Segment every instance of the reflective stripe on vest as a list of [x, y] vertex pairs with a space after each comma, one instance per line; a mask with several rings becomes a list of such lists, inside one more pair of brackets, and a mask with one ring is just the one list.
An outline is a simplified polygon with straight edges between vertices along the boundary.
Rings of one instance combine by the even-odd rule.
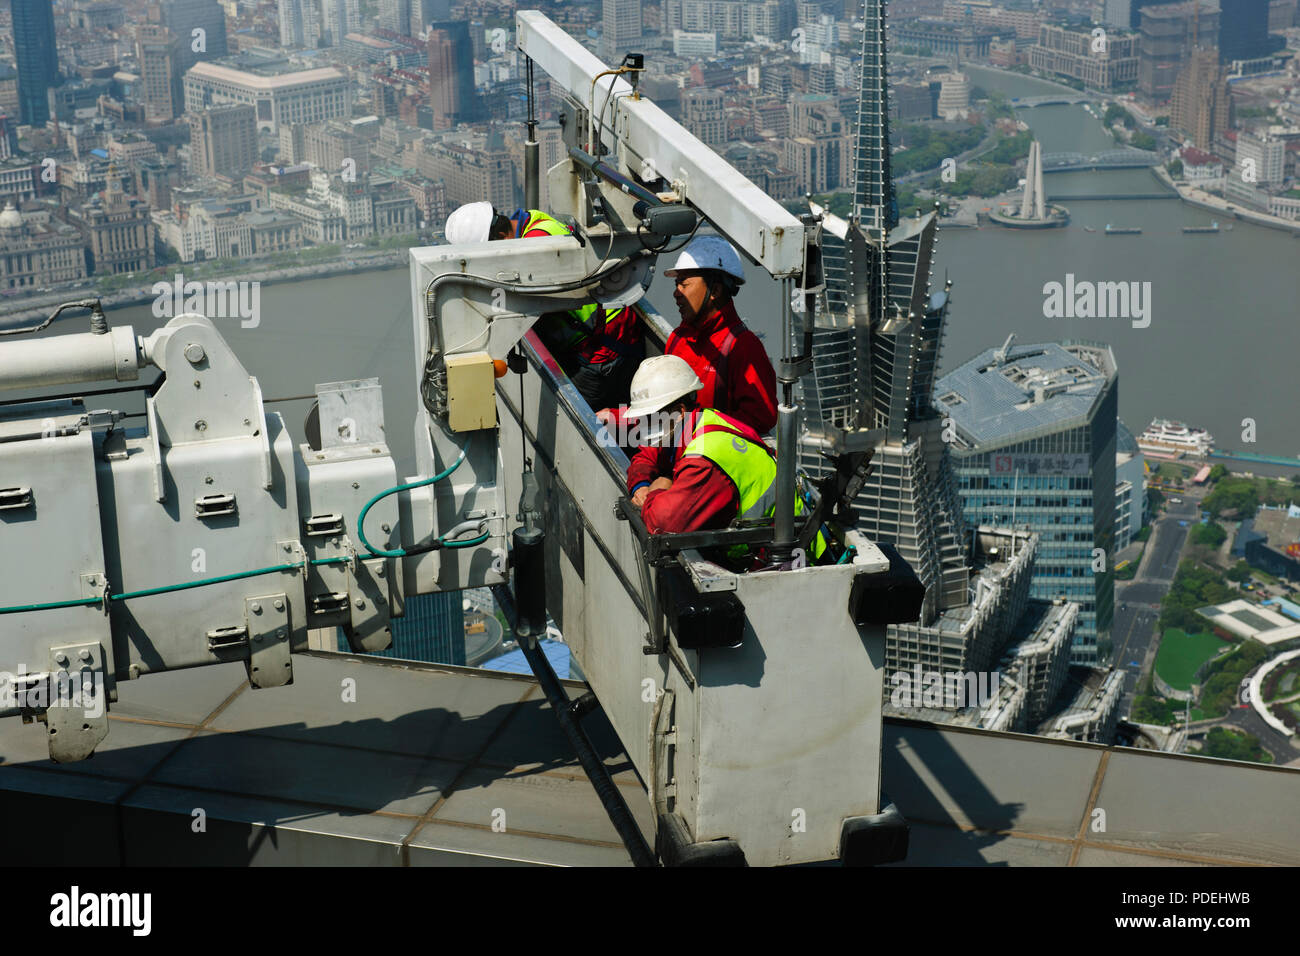
[[[770, 450], [762, 443], [749, 440], [738, 434], [735, 424], [710, 408], [701, 413], [690, 441], [682, 452], [682, 457], [693, 455], [707, 458], [724, 471], [736, 486], [740, 500], [738, 519], [769, 518], [774, 517], [776, 505], [776, 461]], [[816, 562], [827, 551], [829, 541], [823, 529], [819, 529], [810, 544], [811, 558]], [[729, 552], [737, 560], [750, 551], [746, 546], [735, 546]], [[795, 501], [796, 517], [805, 511], [802, 497], [797, 495]]]
[[736, 486], [739, 498], [738, 518], [761, 516], [768, 506], [768, 497], [773, 494], [776, 474], [776, 459], [763, 445], [746, 439], [737, 434], [736, 425], [712, 409], [707, 409], [701, 414], [691, 440], [683, 451], [683, 457], [693, 455], [707, 458], [724, 471]]

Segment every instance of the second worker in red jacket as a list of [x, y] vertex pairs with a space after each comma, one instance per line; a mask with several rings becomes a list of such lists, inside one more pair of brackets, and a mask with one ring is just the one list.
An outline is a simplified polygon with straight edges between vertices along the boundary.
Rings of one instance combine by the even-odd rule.
[[698, 404], [742, 421], [761, 435], [771, 431], [777, 420], [775, 371], [760, 339], [740, 320], [732, 300], [744, 278], [742, 263], [734, 247], [722, 237], [709, 235], [695, 238], [685, 247], [674, 266], [663, 274], [675, 280], [674, 300], [682, 320], [665, 344], [665, 353], [683, 358], [703, 382], [697, 397]]
[[628, 465], [627, 489], [632, 503], [641, 508], [646, 529], [652, 534], [726, 528], [737, 516], [761, 516], [774, 501], [772, 489], [776, 468], [774, 455], [752, 428], [736, 418], [699, 405], [696, 400], [702, 383], [681, 357], [656, 356], [643, 362], [632, 382], [632, 404], [627, 411], [628, 418], [645, 424], [645, 440]]

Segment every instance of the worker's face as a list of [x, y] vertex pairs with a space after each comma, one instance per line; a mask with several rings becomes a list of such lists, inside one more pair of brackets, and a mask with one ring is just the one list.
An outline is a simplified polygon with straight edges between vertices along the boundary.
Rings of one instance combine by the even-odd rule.
[[709, 298], [709, 286], [700, 272], [681, 272], [675, 276], [674, 300], [678, 308], [682, 321], [691, 321], [697, 317]]
[[651, 414], [640, 421], [640, 425], [643, 436], [642, 442], [653, 447], [666, 447], [673, 443], [684, 416], [684, 406], [679, 403], [668, 408]]

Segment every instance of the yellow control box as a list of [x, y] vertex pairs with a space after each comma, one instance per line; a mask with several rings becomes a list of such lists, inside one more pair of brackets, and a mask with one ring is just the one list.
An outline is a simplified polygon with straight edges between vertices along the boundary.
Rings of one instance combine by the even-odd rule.
[[495, 374], [494, 363], [487, 351], [450, 355], [446, 361], [449, 425], [454, 432], [470, 431], [497, 427], [495, 403]]

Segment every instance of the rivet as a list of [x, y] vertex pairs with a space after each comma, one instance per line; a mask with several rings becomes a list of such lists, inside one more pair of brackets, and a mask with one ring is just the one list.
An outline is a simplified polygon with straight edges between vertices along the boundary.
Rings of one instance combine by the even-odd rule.
[[352, 484], [353, 489], [359, 489], [359, 483], [355, 481]]
[[201, 420], [196, 421], [194, 426], [196, 430], [201, 431], [205, 431], [207, 427], [207, 424], [205, 420], [199, 419]]
[[251, 607], [252, 611], [257, 614], [260, 614], [262, 609], [260, 603], [256, 602], [252, 602]]
[[386, 533], [390, 532], [391, 529], [389, 524], [385, 523], [381, 525], [381, 530]]
[[55, 657], [56, 662], [61, 665], [66, 665], [68, 661], [68, 658], [66, 654], [62, 652], [58, 652]]
[[90, 650], [83, 648], [79, 653], [79, 658], [84, 662], [89, 662], [92, 656]]
[[277, 610], [283, 610], [284, 606], [284, 602], [280, 599], [276, 599], [274, 602], [274, 608]]
[[355, 606], [359, 609], [365, 609], [365, 601], [361, 598], [356, 598], [354, 602]]

